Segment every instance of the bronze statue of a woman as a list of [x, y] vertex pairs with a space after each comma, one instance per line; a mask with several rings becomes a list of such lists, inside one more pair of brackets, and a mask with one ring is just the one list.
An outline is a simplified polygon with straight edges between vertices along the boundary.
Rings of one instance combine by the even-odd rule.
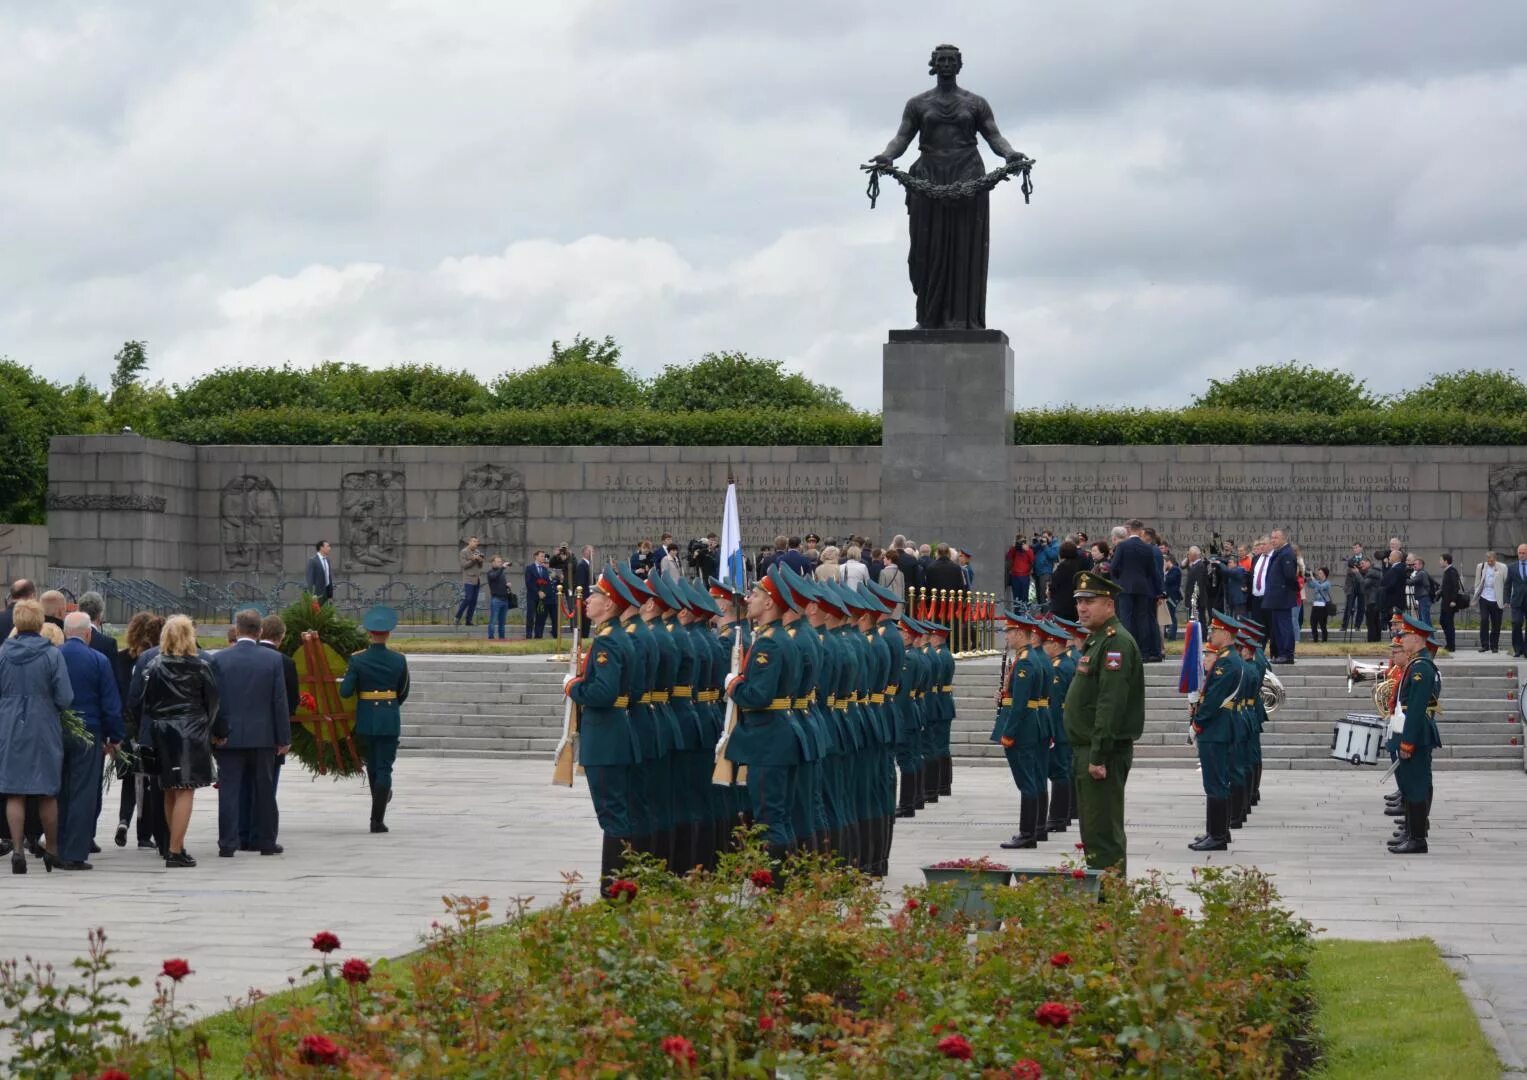
[[[910, 234], [909, 275], [917, 300], [918, 329], [984, 329], [989, 249], [989, 191], [984, 188], [962, 198], [930, 198], [909, 189], [906, 195]], [[908, 148], [914, 135], [919, 136], [919, 156], [908, 171], [909, 175], [940, 186], [981, 179], [984, 167], [976, 143], [978, 132], [993, 150], [1011, 165], [1028, 160], [1003, 138], [987, 100], [958, 86], [955, 79], [962, 66], [961, 52], [953, 45], [939, 45], [932, 53], [929, 72], [937, 77], [936, 87], [907, 101], [899, 130], [882, 153], [871, 159], [871, 164], [885, 169]]]

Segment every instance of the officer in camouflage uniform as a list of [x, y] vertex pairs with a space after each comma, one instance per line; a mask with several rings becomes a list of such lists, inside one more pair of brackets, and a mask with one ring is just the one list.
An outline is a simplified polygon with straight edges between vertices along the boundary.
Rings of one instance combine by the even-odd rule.
[[1120, 586], [1092, 570], [1078, 573], [1074, 591], [1080, 621], [1090, 631], [1064, 706], [1065, 723], [1078, 777], [1078, 811], [1087, 864], [1095, 870], [1117, 866], [1121, 874], [1127, 873], [1127, 841], [1124, 828], [1125, 789], [1133, 758], [1133, 743], [1143, 733], [1145, 710], [1144, 674], [1139, 646], [1120, 623], [1114, 606]]
[[409, 693], [408, 665], [405, 656], [387, 648], [386, 642], [398, 621], [397, 613], [389, 607], [377, 606], [366, 613], [362, 624], [370, 639], [368, 648], [352, 656], [340, 688], [340, 697], [357, 696], [355, 732], [368, 740], [366, 768], [371, 794], [370, 833], [386, 833], [385, 812], [392, 795], [392, 770], [396, 758], [401, 728], [401, 708]]

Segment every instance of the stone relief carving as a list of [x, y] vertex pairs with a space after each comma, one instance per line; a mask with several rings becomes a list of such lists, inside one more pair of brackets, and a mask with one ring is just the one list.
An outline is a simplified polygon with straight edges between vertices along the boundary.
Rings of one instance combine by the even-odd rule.
[[1509, 556], [1527, 534], [1527, 465], [1498, 465], [1491, 467], [1489, 475], [1488, 534], [1490, 547]]
[[83, 494], [62, 494], [50, 493], [47, 498], [46, 509], [55, 510], [107, 511], [131, 511], [161, 513], [165, 511], [167, 500], [164, 496]]
[[366, 470], [344, 474], [342, 479], [340, 537], [345, 554], [353, 566], [379, 570], [401, 568], [406, 543], [405, 474], [398, 470]]
[[220, 535], [225, 569], [232, 570], [279, 572], [281, 568], [283, 529], [280, 495], [270, 479], [262, 475], [240, 475], [223, 486], [219, 501]]
[[465, 469], [458, 490], [458, 529], [461, 540], [473, 535], [478, 536], [487, 551], [521, 562], [525, 556], [528, 502], [524, 478], [517, 470], [486, 464]]

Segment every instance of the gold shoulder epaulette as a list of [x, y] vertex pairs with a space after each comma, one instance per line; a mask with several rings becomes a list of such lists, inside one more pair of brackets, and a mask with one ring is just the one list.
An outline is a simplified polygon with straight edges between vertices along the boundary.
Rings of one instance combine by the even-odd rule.
[[597, 636], [606, 636], [612, 632], [612, 627], [608, 626], [603, 627], [597, 632]]
[[788, 628], [786, 632], [789, 637], [793, 638], [796, 634], [796, 629], [793, 625], [792, 627]]
[[1106, 636], [1115, 636], [1116, 630], [1113, 626], [1108, 627], [1106, 632]]

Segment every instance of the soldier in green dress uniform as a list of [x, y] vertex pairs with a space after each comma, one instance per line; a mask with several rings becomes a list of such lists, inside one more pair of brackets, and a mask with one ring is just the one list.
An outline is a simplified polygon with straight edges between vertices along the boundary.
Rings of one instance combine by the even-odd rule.
[[930, 793], [943, 797], [952, 796], [952, 754], [951, 743], [952, 725], [956, 715], [954, 692], [955, 661], [949, 646], [950, 628], [941, 623], [929, 624], [931, 632], [931, 650], [937, 661], [937, 689], [935, 697], [937, 721], [935, 740], [934, 784]]
[[1398, 739], [1398, 758], [1396, 777], [1402, 795], [1405, 827], [1404, 834], [1389, 843], [1389, 851], [1399, 854], [1422, 854], [1428, 852], [1429, 816], [1433, 798], [1432, 752], [1443, 744], [1435, 717], [1441, 691], [1441, 679], [1433, 657], [1440, 644], [1434, 640], [1435, 628], [1413, 615], [1405, 614], [1401, 629], [1400, 648], [1410, 660], [1403, 675], [1403, 684], [1397, 688], [1399, 707], [1403, 710], [1404, 723]]
[[1216, 610], [1210, 618], [1209, 644], [1213, 654], [1200, 699], [1192, 708], [1190, 721], [1199, 760], [1202, 784], [1206, 799], [1206, 831], [1188, 846], [1195, 851], [1225, 851], [1230, 841], [1230, 818], [1231, 770], [1230, 755], [1240, 717], [1240, 707], [1244, 696], [1245, 672], [1236, 644], [1236, 634], [1241, 625], [1237, 619]]
[[1075, 672], [1075, 661], [1070, 651], [1071, 631], [1053, 618], [1040, 620], [1041, 647], [1050, 665], [1051, 675], [1046, 709], [1052, 742], [1047, 762], [1050, 785], [1049, 816], [1044, 825], [1045, 832], [1066, 832], [1071, 819], [1072, 771], [1072, 751], [1065, 733], [1063, 714], [1064, 700]]
[[747, 786], [754, 824], [765, 827], [765, 843], [771, 860], [781, 861], [797, 840], [792, 824], [791, 803], [797, 772], [807, 749], [801, 727], [790, 717], [797, 674], [796, 652], [782, 626], [782, 613], [790, 607], [775, 579], [767, 576], [757, 582], [748, 598], [748, 613], [756, 632], [741, 673], [729, 677], [725, 693], [739, 708], [738, 724], [727, 745], [727, 757], [738, 766], [747, 766]]
[[[1051, 620], [1063, 627], [1070, 633], [1070, 646], [1066, 653], [1072, 680], [1083, 653], [1083, 647], [1090, 632], [1079, 622], [1051, 615]], [[1069, 736], [1067, 736], [1069, 763], [1070, 789], [1067, 807], [1067, 825], [1077, 818], [1079, 775], [1079, 769], [1076, 761], [1074, 748], [1069, 748]], [[1060, 722], [1060, 729], [1064, 734], [1064, 698], [1061, 698], [1057, 715]], [[1069, 694], [1069, 679], [1066, 687]]]
[[641, 757], [640, 741], [627, 716], [637, 664], [635, 648], [619, 621], [618, 614], [634, 605], [634, 598], [608, 569], [600, 575], [584, 602], [590, 625], [589, 647], [579, 675], [564, 678], [564, 692], [580, 708], [578, 753], [603, 836], [600, 878], [601, 895], [609, 897], [609, 883], [621, 874], [626, 846], [633, 843], [635, 826], [629, 809], [632, 777]]
[[870, 837], [871, 856], [866, 872], [875, 877], [883, 877], [887, 871], [889, 853], [893, 835], [896, 803], [895, 724], [886, 696], [892, 681], [895, 661], [890, 638], [900, 645], [899, 635], [888, 634], [881, 621], [890, 618], [891, 610], [869, 587], [869, 582], [861, 582], [857, 589], [857, 623], [867, 650], [861, 696], [863, 700], [862, 708], [874, 735], [868, 761], [871, 814]]
[[631, 845], [638, 852], [651, 854], [666, 861], [670, 852], [666, 848], [667, 831], [664, 809], [667, 799], [666, 789], [654, 795], [654, 789], [670, 780], [672, 740], [668, 727], [657, 716], [651, 695], [660, 663], [658, 647], [644, 621], [641, 608], [650, 595], [640, 580], [624, 566], [617, 564], [612, 569], [630, 603], [618, 613], [619, 625], [633, 648], [630, 699], [627, 711], [630, 723], [639, 738], [640, 760], [629, 767], [627, 795], [633, 830]]
[[1006, 609], [1003, 613], [1007, 646], [1014, 651], [991, 740], [1001, 744], [1012, 776], [1020, 794], [1019, 832], [1000, 845], [1006, 849], [1026, 849], [1037, 847], [1041, 796], [1047, 784], [1047, 723], [1044, 717], [1050, 674], [1033, 642], [1038, 620]]
[[676, 873], [685, 874], [699, 862], [697, 839], [701, 823], [709, 818], [709, 774], [714, 744], [706, 745], [693, 698], [697, 660], [693, 640], [678, 618], [687, 601], [679, 595], [678, 584], [658, 573], [646, 580], [655, 595], [655, 617], [648, 622], [664, 655], [659, 680], [667, 685], [667, 693], [659, 705], [671, 717], [675, 734], [672, 770], [672, 868]]
[[352, 656], [340, 689], [340, 697], [357, 696], [355, 732], [368, 739], [366, 768], [371, 794], [370, 833], [386, 833], [385, 812], [392, 795], [392, 775], [401, 729], [401, 708], [409, 693], [408, 664], [403, 654], [387, 649], [387, 641], [398, 620], [397, 613], [389, 607], [377, 606], [366, 612], [362, 624], [370, 639], [368, 648]]
[[1080, 621], [1090, 631], [1064, 706], [1065, 723], [1078, 777], [1078, 811], [1087, 864], [1094, 870], [1117, 866], [1121, 874], [1127, 873], [1127, 841], [1124, 828], [1125, 789], [1133, 758], [1133, 743], [1143, 733], [1145, 712], [1144, 674], [1139, 647], [1119, 621], [1114, 602], [1120, 590], [1115, 583], [1092, 570], [1077, 574], [1074, 592]]
[[804, 615], [812, 589], [804, 578], [785, 564], [776, 564], [768, 570], [788, 604], [781, 617], [784, 632], [794, 650], [797, 664], [790, 711], [792, 720], [800, 729], [804, 748], [803, 759], [796, 773], [796, 785], [792, 795], [792, 824], [799, 848], [817, 853], [826, 853], [827, 833], [822, 763], [831, 747], [820, 716], [814, 707], [821, 662], [820, 642]]
[[877, 751], [877, 734], [874, 722], [868, 713], [865, 698], [868, 681], [867, 669], [873, 662], [871, 648], [856, 621], [871, 614], [858, 606], [864, 603], [859, 593], [838, 582], [830, 582], [827, 589], [843, 616], [836, 632], [842, 659], [837, 690], [851, 746], [846, 772], [848, 788], [845, 799], [850, 820], [845, 841], [848, 848], [847, 860], [853, 867], [867, 872], [871, 865], [875, 832], [874, 791], [874, 762]]
[[[741, 662], [752, 642], [752, 627], [746, 613], [747, 598], [738, 585], [712, 578], [709, 583], [709, 591], [719, 610], [717, 625], [718, 641], [725, 655], [718, 674], [716, 702], [721, 724], [724, 729], [726, 710], [725, 682], [730, 674], [734, 647], [740, 641], [741, 650], [737, 658]], [[734, 779], [730, 787], [718, 787], [727, 808], [726, 820], [722, 831], [721, 848], [730, 851], [735, 842], [734, 831], [738, 825], [751, 825], [751, 801], [745, 784]]]
[[838, 858], [847, 860], [846, 830], [852, 814], [847, 770], [849, 750], [854, 742], [836, 698], [844, 660], [842, 642], [831, 632], [834, 625], [842, 626], [843, 614], [823, 582], [802, 579], [810, 591], [805, 603], [805, 616], [814, 636], [819, 659], [812, 709], [824, 734], [826, 750], [820, 765], [822, 779], [820, 786], [827, 833], [825, 849]]

